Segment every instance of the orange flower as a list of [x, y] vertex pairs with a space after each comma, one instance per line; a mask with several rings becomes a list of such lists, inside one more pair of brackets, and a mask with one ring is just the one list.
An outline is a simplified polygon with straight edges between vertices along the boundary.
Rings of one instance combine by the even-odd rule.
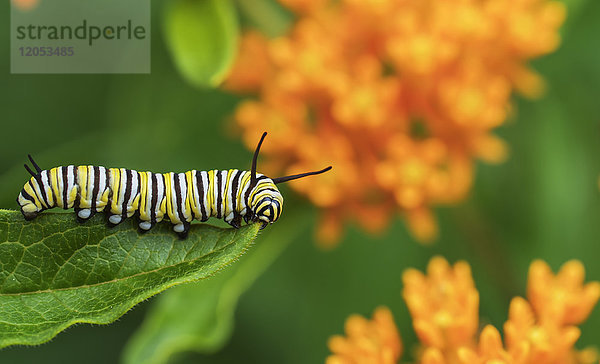
[[[598, 352], [592, 348], [576, 351], [575, 344], [580, 335], [580, 330], [572, 324], [580, 324], [585, 320], [600, 297], [600, 282], [584, 283], [583, 265], [576, 261], [567, 262], [555, 277], [544, 262], [536, 261], [531, 264], [528, 285], [528, 296], [531, 302], [516, 296], [510, 304], [509, 316], [504, 326], [504, 344], [498, 329], [488, 324], [478, 336], [478, 293], [474, 286], [469, 265], [463, 261], [451, 266], [442, 257], [433, 257], [428, 266], [426, 275], [414, 269], [407, 269], [403, 275], [404, 289], [403, 294], [413, 321], [413, 326], [420, 342], [417, 359], [422, 364], [578, 364], [598, 362]], [[379, 308], [372, 322], [358, 316], [351, 316], [346, 323], [347, 338], [335, 336], [330, 341], [330, 348], [335, 355], [329, 357], [327, 363], [386, 363], [397, 362], [401, 353], [400, 349], [393, 351], [396, 355], [384, 355], [384, 348], [401, 348], [400, 340], [389, 311], [380, 312]], [[382, 320], [392, 323], [383, 325]]]
[[563, 326], [554, 322], [549, 322], [544, 324], [540, 324], [528, 302], [522, 298], [516, 297], [511, 302], [509, 312], [509, 319], [504, 325], [506, 345], [508, 350], [516, 357], [518, 352], [522, 357], [522, 361], [536, 363], [576, 363], [575, 357], [574, 346], [580, 335], [580, 330], [574, 326]]
[[427, 276], [414, 269], [409, 269], [404, 272], [403, 277], [404, 288], [403, 295], [412, 317], [414, 327], [418, 337], [424, 345], [434, 347], [444, 351], [451, 350], [466, 345], [470, 345], [477, 330], [478, 324], [478, 316], [479, 296], [472, 279], [469, 265], [465, 262], [458, 262], [452, 268], [444, 258], [434, 257], [429, 263], [427, 269]]
[[327, 358], [326, 364], [395, 364], [400, 357], [402, 350], [402, 346], [400, 337], [391, 313], [386, 307], [380, 307], [374, 312], [372, 320], [368, 320], [358, 315], [353, 315], [348, 318], [346, 322], [345, 329], [347, 337], [337, 336], [333, 336], [329, 341], [328, 346], [334, 354]]
[[504, 350], [500, 334], [496, 328], [488, 324], [481, 333], [478, 347], [475, 349], [468, 347], [463, 347], [458, 350], [458, 363], [469, 364], [489, 363], [502, 364], [522, 363], [524, 362], [512, 356]]
[[510, 112], [510, 97], [514, 89], [528, 96], [538, 96], [544, 88], [542, 79], [526, 65], [527, 60], [552, 52], [559, 44], [558, 29], [565, 16], [564, 4], [548, 0], [494, 0], [483, 2], [472, 0], [437, 1], [433, 0], [279, 0], [299, 15], [289, 34], [270, 40], [251, 30], [243, 37], [238, 60], [225, 86], [232, 91], [257, 93], [257, 100], [242, 102], [235, 114], [235, 121], [241, 129], [246, 145], [253, 150], [257, 136], [265, 130], [270, 132], [270, 141], [265, 144], [266, 170], [268, 174], [291, 173], [330, 164], [335, 168], [326, 175], [290, 184], [324, 211], [317, 236], [332, 247], [343, 232], [343, 222], [355, 220], [370, 232], [382, 231], [395, 211], [403, 215], [412, 234], [420, 241], [430, 241], [437, 236], [437, 224], [431, 209], [440, 204], [456, 203], [466, 196], [472, 183], [474, 158], [499, 163], [507, 157], [507, 147], [491, 132], [505, 121]]
[[527, 295], [537, 316], [542, 323], [549, 321], [562, 325], [579, 324], [587, 318], [600, 297], [600, 283], [594, 282], [583, 285], [585, 272], [581, 262], [574, 260], [565, 263], [555, 277], [545, 262], [538, 260], [532, 263], [529, 272]]

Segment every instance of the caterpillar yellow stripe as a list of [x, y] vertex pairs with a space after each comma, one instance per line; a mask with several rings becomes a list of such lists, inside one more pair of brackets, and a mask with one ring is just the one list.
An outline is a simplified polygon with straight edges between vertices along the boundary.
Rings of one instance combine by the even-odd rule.
[[25, 219], [30, 220], [36, 217], [39, 212], [56, 207], [67, 209], [74, 208], [79, 220], [84, 222], [95, 214], [107, 210], [109, 224], [116, 225], [137, 213], [140, 231], [147, 231], [166, 217], [174, 225], [172, 229], [182, 237], [186, 236], [193, 220], [207, 221], [211, 216], [221, 219], [238, 229], [243, 220], [247, 223], [260, 222], [263, 227], [278, 220], [282, 212], [283, 198], [276, 185], [291, 180], [328, 171], [331, 166], [319, 171], [272, 179], [256, 172], [256, 162], [261, 145], [266, 135], [264, 132], [254, 154], [251, 171], [242, 171], [237, 169], [202, 171], [192, 170], [182, 173], [164, 173], [142, 172], [121, 168], [107, 168], [100, 166], [62, 166], [43, 171], [29, 155], [36, 172], [25, 165], [26, 170], [33, 176], [24, 186], [17, 199]]

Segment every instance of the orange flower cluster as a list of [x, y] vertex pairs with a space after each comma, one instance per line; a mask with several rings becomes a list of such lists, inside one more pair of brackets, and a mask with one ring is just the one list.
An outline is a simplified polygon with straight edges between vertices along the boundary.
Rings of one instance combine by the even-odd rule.
[[252, 149], [263, 130], [270, 131], [269, 140], [263, 150], [269, 161], [265, 171], [269, 173], [294, 173], [322, 168], [324, 164], [334, 165], [334, 171], [320, 177], [295, 182], [292, 187], [307, 195], [313, 203], [325, 210], [318, 235], [321, 241], [334, 243], [342, 233], [342, 221], [352, 218], [371, 232], [384, 228], [393, 212], [398, 211], [406, 217], [411, 232], [421, 241], [429, 241], [437, 235], [437, 225], [430, 210], [432, 206], [458, 202], [469, 191], [473, 176], [473, 158], [497, 163], [506, 157], [506, 146], [490, 132], [505, 121], [509, 112], [511, 91], [515, 89], [528, 96], [537, 96], [543, 89], [542, 79], [526, 66], [526, 60], [554, 51], [559, 43], [558, 29], [565, 17], [565, 5], [553, 0], [450, 0], [279, 0], [299, 16], [288, 35], [269, 40], [253, 30], [243, 36], [239, 57], [224, 87], [234, 91], [258, 93], [258, 99], [245, 101], [236, 109], [235, 120], [242, 130], [245, 143]]
[[[516, 296], [510, 304], [508, 321], [504, 325], [504, 344], [497, 329], [491, 325], [486, 325], [477, 339], [479, 321], [478, 316], [479, 297], [473, 282], [469, 265], [464, 262], [457, 262], [452, 268], [444, 258], [436, 257], [429, 262], [426, 275], [414, 269], [407, 270], [403, 276], [404, 288], [403, 295], [413, 320], [413, 327], [421, 343], [417, 359], [421, 364], [471, 364], [475, 363], [516, 364], [578, 364], [598, 362], [598, 353], [593, 349], [577, 350], [573, 347], [581, 334], [577, 325], [585, 321], [600, 297], [600, 282], [584, 283], [584, 267], [579, 261], [571, 261], [564, 264], [558, 274], [554, 275], [546, 263], [537, 260], [531, 264], [528, 277], [527, 300]], [[334, 354], [327, 359], [327, 364], [342, 363], [352, 364], [367, 363], [378, 364], [398, 362], [402, 345], [399, 334], [389, 332], [395, 328], [390, 312], [380, 307], [371, 322], [356, 315], [348, 319], [346, 330], [348, 338], [333, 337], [328, 345]], [[388, 353], [398, 353], [392, 358]]]
[[353, 315], [348, 318], [346, 322], [345, 329], [347, 337], [337, 336], [332, 337], [329, 341], [329, 347], [334, 354], [327, 359], [326, 364], [333, 364], [372, 363], [391, 364], [396, 363], [401, 355], [402, 349], [401, 340], [390, 310], [384, 307], [380, 307], [374, 312], [372, 322], [358, 315]]

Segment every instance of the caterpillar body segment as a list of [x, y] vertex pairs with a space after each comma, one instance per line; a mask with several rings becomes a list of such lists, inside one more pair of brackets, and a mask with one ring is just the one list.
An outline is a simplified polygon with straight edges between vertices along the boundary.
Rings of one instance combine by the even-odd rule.
[[256, 172], [256, 161], [259, 150], [266, 133], [264, 133], [254, 154], [251, 172], [234, 169], [202, 171], [192, 170], [182, 173], [163, 173], [143, 172], [122, 168], [107, 168], [99, 166], [62, 166], [43, 171], [29, 155], [36, 172], [25, 165], [26, 170], [33, 176], [24, 186], [17, 199], [25, 219], [31, 220], [44, 210], [56, 207], [67, 209], [73, 208], [80, 222], [90, 219], [95, 213], [105, 211], [111, 224], [116, 225], [137, 213], [141, 232], [149, 230], [157, 223], [166, 218], [174, 225], [172, 229], [182, 237], [186, 236], [193, 220], [207, 221], [211, 216], [221, 219], [238, 229], [244, 219], [246, 223], [261, 222], [263, 227], [278, 220], [282, 212], [283, 198], [275, 184], [328, 171], [331, 167], [318, 171], [272, 179]]

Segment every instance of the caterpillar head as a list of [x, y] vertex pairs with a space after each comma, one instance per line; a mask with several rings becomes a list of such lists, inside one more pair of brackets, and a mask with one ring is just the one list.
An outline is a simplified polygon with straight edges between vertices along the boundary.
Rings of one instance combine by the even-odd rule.
[[272, 179], [259, 175], [257, 184], [250, 193], [249, 204], [253, 220], [261, 222], [263, 228], [269, 224], [275, 222], [281, 215], [283, 204], [283, 197], [274, 183]]
[[249, 202], [251, 213], [248, 218], [262, 223], [262, 229], [270, 223], [277, 221], [281, 214], [283, 205], [283, 198], [276, 185], [282, 183], [292, 180], [304, 177], [323, 173], [333, 168], [330, 166], [321, 170], [276, 178], [272, 179], [262, 175], [257, 176], [256, 169], [257, 158], [263, 141], [268, 133], [264, 132], [255, 151], [252, 163], [251, 177], [250, 184], [251, 188]]

